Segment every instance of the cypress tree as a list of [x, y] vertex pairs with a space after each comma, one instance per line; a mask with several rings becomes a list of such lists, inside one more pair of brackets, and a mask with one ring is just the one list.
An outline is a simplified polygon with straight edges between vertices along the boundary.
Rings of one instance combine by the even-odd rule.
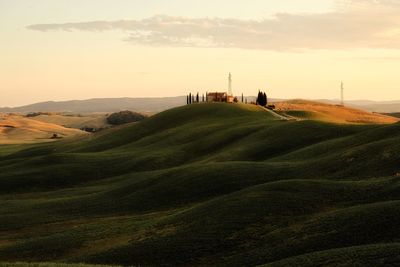
[[263, 94], [263, 106], [266, 106], [267, 104], [267, 97], [265, 91]]
[[192, 102], [192, 97], [190, 92], [189, 97], [189, 104], [193, 103]]
[[264, 103], [263, 94], [260, 90], [260, 102], [259, 102], [262, 107]]
[[259, 92], [258, 95], [256, 99], [256, 105], [258, 105], [259, 97]]
[[196, 98], [196, 102], [199, 103], [199, 93], [197, 93]]
[[242, 92], [242, 95], [241, 102], [244, 103], [244, 96]]

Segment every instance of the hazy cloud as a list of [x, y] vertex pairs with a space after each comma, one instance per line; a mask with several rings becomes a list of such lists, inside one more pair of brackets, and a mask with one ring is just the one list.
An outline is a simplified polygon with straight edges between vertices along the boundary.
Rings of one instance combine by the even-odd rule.
[[134, 43], [155, 46], [223, 47], [230, 47], [248, 49], [277, 50], [326, 49], [379, 48], [400, 49], [400, 3], [396, 0], [338, 0], [336, 10], [329, 13], [319, 14], [290, 14], [284, 13], [276, 14], [273, 18], [261, 20], [250, 20], [211, 18], [191, 18], [160, 15], [141, 20], [99, 21], [57, 24], [43, 24], [29, 25], [27, 29], [42, 31], [52, 31], [56, 30], [71, 31], [103, 31], [120, 30], [127, 33], [126, 41]]

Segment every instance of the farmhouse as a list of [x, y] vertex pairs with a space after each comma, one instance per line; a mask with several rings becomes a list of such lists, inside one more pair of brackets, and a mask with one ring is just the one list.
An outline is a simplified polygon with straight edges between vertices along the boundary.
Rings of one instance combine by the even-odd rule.
[[234, 101], [234, 97], [226, 92], [210, 92], [212, 93], [207, 93], [207, 102], [224, 102], [233, 103]]
[[234, 99], [232, 91], [232, 77], [231, 73], [229, 73], [228, 80], [228, 92], [217, 92], [207, 93], [207, 102], [224, 102], [233, 103], [234, 101]]
[[[219, 91], [207, 93], [205, 99], [203, 94], [202, 101], [203, 102], [225, 102], [230, 103], [237, 102], [237, 98], [234, 97], [232, 91], [232, 77], [231, 73], [229, 73], [228, 80], [228, 91]], [[196, 94], [198, 95], [194, 95], [193, 96], [191, 92], [187, 97], [187, 104], [198, 103], [200, 102], [199, 93]]]

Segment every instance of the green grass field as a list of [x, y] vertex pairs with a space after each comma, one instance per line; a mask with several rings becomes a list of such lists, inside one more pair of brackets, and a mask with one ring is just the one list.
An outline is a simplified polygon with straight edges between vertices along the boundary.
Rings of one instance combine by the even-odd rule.
[[[0, 262], [0, 266], [66, 266], [61, 264], [92, 264], [138, 266], [342, 266], [400, 266], [400, 124], [384, 125], [347, 125], [325, 123], [311, 120], [299, 121], [283, 121], [272, 113], [250, 105], [199, 104], [174, 109], [158, 114], [139, 123], [105, 131], [93, 136], [77, 139], [25, 146], [0, 146]], [[42, 265], [12, 262], [43, 262]]]
[[76, 264], [56, 263], [30, 263], [18, 262], [10, 263], [4, 262], [0, 262], [0, 266], [3, 267], [116, 267], [118, 266], [102, 265], [94, 265], [80, 264]]

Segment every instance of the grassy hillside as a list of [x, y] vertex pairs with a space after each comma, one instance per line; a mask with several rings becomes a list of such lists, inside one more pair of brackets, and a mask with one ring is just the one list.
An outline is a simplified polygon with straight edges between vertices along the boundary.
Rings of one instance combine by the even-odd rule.
[[291, 100], [287, 101], [274, 103], [277, 108], [278, 113], [293, 118], [304, 120], [310, 119], [334, 123], [368, 124], [371, 123], [379, 124], [392, 123], [399, 121], [399, 119], [388, 114], [386, 115], [377, 113], [373, 113], [345, 106], [336, 105], [304, 100]]
[[59, 138], [80, 136], [88, 134], [78, 129], [72, 129], [60, 124], [54, 123], [54, 121], [49, 121], [26, 117], [21, 115], [11, 114], [0, 114], [0, 144], [14, 144], [33, 143], [55, 141], [50, 138], [56, 133]]
[[117, 266], [101, 265], [93, 265], [79, 264], [75, 264], [55, 263], [32, 263], [16, 262], [14, 263], [0, 262], [0, 266], [5, 267], [115, 267]]
[[106, 119], [109, 114], [95, 113], [93, 114], [76, 115], [54, 114], [42, 114], [38, 116], [32, 117], [33, 120], [49, 123], [60, 125], [64, 126], [64, 127], [77, 129], [88, 128], [100, 129], [110, 127]]
[[394, 117], [400, 118], [400, 112], [395, 112], [397, 113], [387, 113], [383, 115], [386, 115]]
[[292, 266], [297, 261], [304, 266], [338, 264], [350, 266], [354, 263], [374, 266], [399, 264], [400, 218], [400, 124], [380, 125], [335, 124], [311, 120], [297, 121], [280, 120], [275, 114], [250, 105], [200, 104], [168, 110], [136, 124], [77, 139], [25, 146], [0, 146], [0, 262], [59, 262], [115, 265], [186, 266], [216, 265], [221, 266], [253, 266], [267, 264], [274, 266]]

